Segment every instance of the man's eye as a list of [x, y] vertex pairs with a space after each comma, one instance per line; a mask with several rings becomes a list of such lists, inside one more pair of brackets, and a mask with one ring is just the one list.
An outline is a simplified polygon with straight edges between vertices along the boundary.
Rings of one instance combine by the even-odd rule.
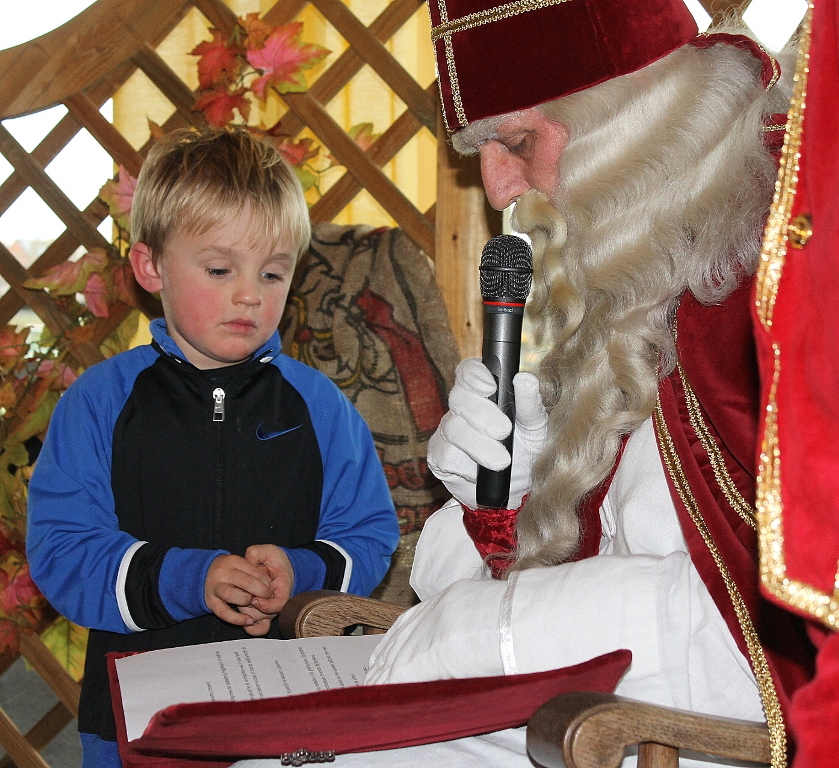
[[518, 141], [506, 145], [509, 152], [514, 155], [521, 156], [528, 152], [530, 145], [530, 136], [526, 136]]

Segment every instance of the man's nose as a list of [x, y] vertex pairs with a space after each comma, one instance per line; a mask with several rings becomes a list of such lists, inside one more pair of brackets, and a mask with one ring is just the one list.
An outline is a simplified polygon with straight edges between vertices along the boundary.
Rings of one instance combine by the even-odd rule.
[[530, 185], [523, 175], [520, 162], [517, 158], [511, 156], [504, 146], [494, 141], [490, 141], [480, 146], [481, 171], [484, 188], [490, 205], [497, 210], [502, 210], [508, 207], [517, 197], [530, 189]]

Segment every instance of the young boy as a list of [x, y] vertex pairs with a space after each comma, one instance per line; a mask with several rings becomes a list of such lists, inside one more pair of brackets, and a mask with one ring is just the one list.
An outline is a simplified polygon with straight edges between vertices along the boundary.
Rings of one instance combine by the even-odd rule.
[[28, 555], [33, 578], [53, 606], [76, 623], [91, 628], [79, 714], [84, 768], [120, 767], [105, 662], [108, 651], [138, 651], [268, 634], [270, 622], [291, 594], [324, 587], [368, 595], [385, 574], [398, 539], [398, 526], [385, 478], [370, 434], [360, 415], [327, 377], [281, 354], [278, 330], [295, 264], [311, 238], [308, 211], [295, 173], [274, 149], [244, 130], [184, 131], [168, 135], [153, 146], [140, 174], [133, 205], [131, 263], [139, 285], [161, 297], [165, 319], [151, 322], [152, 343], [121, 354], [87, 370], [59, 401], [29, 487]]

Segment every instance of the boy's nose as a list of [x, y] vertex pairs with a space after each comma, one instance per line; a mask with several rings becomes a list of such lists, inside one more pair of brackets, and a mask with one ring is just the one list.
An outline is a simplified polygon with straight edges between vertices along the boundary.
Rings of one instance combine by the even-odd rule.
[[488, 141], [480, 146], [481, 172], [484, 188], [490, 205], [497, 210], [503, 210], [511, 204], [522, 194], [531, 188], [529, 182], [524, 178], [517, 158], [512, 157], [503, 145], [496, 141]]
[[234, 303], [249, 306], [258, 306], [261, 302], [261, 293], [257, 283], [249, 281], [241, 281], [237, 286], [233, 297]]

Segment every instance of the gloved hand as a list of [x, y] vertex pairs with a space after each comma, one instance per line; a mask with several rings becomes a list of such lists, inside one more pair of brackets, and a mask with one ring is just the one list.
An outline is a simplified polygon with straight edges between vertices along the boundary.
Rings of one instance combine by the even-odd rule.
[[[455, 384], [449, 395], [449, 409], [428, 444], [428, 467], [460, 503], [473, 509], [477, 508], [476, 493], [478, 464], [496, 472], [510, 465], [510, 454], [500, 442], [510, 433], [511, 421], [488, 397], [496, 392], [496, 384], [492, 375], [479, 358], [468, 358], [461, 361], [456, 370]], [[532, 373], [520, 372], [513, 379], [516, 411], [510, 491], [508, 505], [512, 509], [518, 508], [531, 487], [531, 466], [544, 446], [548, 417], [540, 396], [538, 380]]]

